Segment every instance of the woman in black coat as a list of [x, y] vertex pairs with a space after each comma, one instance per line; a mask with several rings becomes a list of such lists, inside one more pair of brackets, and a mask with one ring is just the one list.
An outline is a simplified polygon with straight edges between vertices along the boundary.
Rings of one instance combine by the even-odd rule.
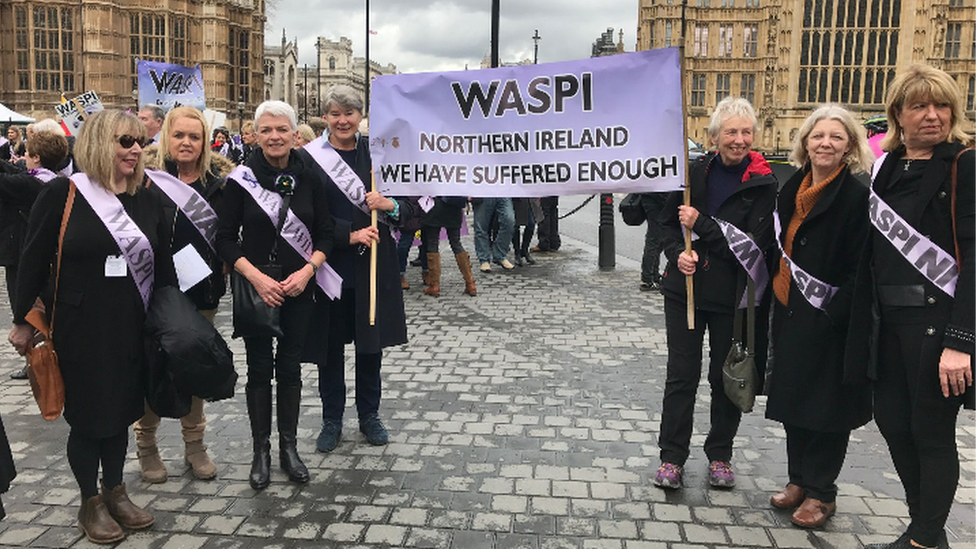
[[[748, 101], [740, 98], [726, 98], [718, 104], [710, 119], [709, 134], [718, 151], [707, 155], [690, 167], [691, 206], [683, 206], [681, 193], [671, 194], [659, 218], [665, 231], [663, 248], [669, 261], [662, 282], [668, 343], [667, 375], [659, 440], [661, 465], [653, 479], [655, 486], [675, 490], [682, 485], [683, 468], [689, 454], [695, 398], [701, 374], [703, 340], [706, 327], [709, 333], [710, 352], [708, 378], [711, 390], [711, 427], [704, 445], [709, 464], [708, 480], [713, 487], [732, 488], [736, 482], [731, 463], [732, 445], [742, 414], [725, 394], [722, 379], [722, 366], [732, 344], [734, 312], [740, 302], [739, 279], [745, 272], [731, 249], [720, 222], [725, 222], [752, 236], [758, 250], [767, 255], [774, 242], [771, 217], [777, 186], [770, 167], [762, 156], [750, 150], [756, 125], [755, 113]], [[686, 275], [694, 275], [695, 328], [689, 330], [686, 313]], [[683, 229], [691, 229], [697, 236], [690, 254], [684, 251]], [[751, 262], [765, 275], [765, 266], [757, 253]]]
[[[145, 346], [143, 328], [148, 297], [153, 288], [177, 284], [169, 246], [169, 230], [158, 195], [143, 188], [142, 145], [145, 141], [145, 126], [133, 115], [107, 109], [89, 117], [80, 134], [74, 151], [85, 174], [74, 174], [71, 186], [66, 178], [53, 179], [42, 190], [31, 212], [19, 273], [13, 317], [18, 331], [12, 338], [19, 349], [25, 351], [33, 331], [24, 318], [49, 284], [56, 289], [53, 301], [45, 303], [53, 318], [54, 343], [65, 388], [64, 416], [70, 427], [66, 455], [83, 497], [78, 526], [93, 543], [111, 543], [125, 537], [120, 525], [133, 530], [153, 525], [153, 516], [130, 501], [122, 477], [130, 424], [143, 415]], [[55, 256], [69, 189], [76, 189], [65, 232], [56, 285], [49, 279], [59, 263]], [[126, 250], [139, 250], [137, 257], [125, 256], [107, 225], [125, 231]], [[102, 492], [98, 492], [99, 465], [102, 473]], [[106, 204], [102, 217], [94, 208]], [[138, 227], [137, 235], [123, 215]]]
[[[371, 445], [385, 445], [388, 441], [388, 434], [378, 415], [381, 395], [380, 369], [383, 348], [407, 342], [405, 317], [395, 241], [390, 228], [413, 216], [409, 200], [387, 198], [376, 192], [369, 192], [371, 163], [368, 141], [358, 136], [363, 104], [359, 93], [347, 86], [337, 85], [330, 89], [323, 102], [329, 127], [328, 134], [304, 147], [315, 156], [332, 147], [339, 158], [325, 166], [329, 203], [335, 223], [336, 250], [328, 262], [343, 277], [341, 298], [333, 301], [319, 301], [313, 326], [310, 330], [304, 359], [318, 365], [320, 395], [323, 407], [323, 427], [315, 443], [320, 452], [332, 451], [340, 441], [346, 394], [344, 359], [344, 345], [353, 341], [355, 346], [356, 404], [360, 430]], [[375, 325], [369, 325], [370, 246], [377, 246]], [[329, 170], [340, 163], [345, 174], [350, 167], [357, 177], [343, 180], [349, 187], [348, 195], [340, 188]], [[378, 226], [371, 227], [371, 217], [365, 211], [378, 211]]]
[[[889, 86], [886, 107], [889, 129], [881, 147], [888, 152], [876, 165], [870, 209], [872, 228], [858, 268], [845, 363], [846, 373], [851, 379], [874, 379], [874, 418], [887, 444], [904, 490], [911, 521], [906, 531], [894, 542], [869, 548], [948, 547], [944, 528], [958, 484], [959, 462], [956, 441], [956, 423], [960, 405], [972, 406], [976, 273], [974, 248], [976, 164], [969, 137], [961, 127], [966, 118], [962, 93], [952, 76], [924, 64], [906, 67]], [[924, 251], [919, 257], [901, 254]]]
[[426, 250], [428, 273], [425, 279], [426, 287], [422, 293], [435, 297], [440, 295], [441, 264], [439, 246], [441, 228], [446, 228], [449, 244], [465, 283], [464, 293], [474, 297], [477, 293], [469, 255], [465, 250], [460, 239], [460, 230], [464, 220], [463, 212], [468, 200], [464, 197], [434, 197], [434, 207], [420, 217], [422, 241]]
[[[320, 174], [314, 164], [292, 146], [297, 126], [294, 110], [281, 101], [265, 101], [255, 110], [255, 124], [261, 152], [251, 155], [245, 167], [240, 167], [230, 174], [224, 187], [216, 238], [216, 249], [221, 258], [252, 286], [267, 306], [280, 307], [280, 337], [244, 335], [248, 369], [246, 396], [254, 451], [249, 480], [255, 490], [265, 489], [270, 481], [271, 385], [272, 376], [276, 381], [280, 465], [292, 482], [309, 482], [309, 472], [297, 452], [297, 433], [302, 386], [300, 360], [314, 304], [316, 273], [331, 253], [333, 245], [333, 225], [327, 197]], [[278, 207], [291, 197], [289, 210], [305, 228], [312, 241], [310, 257], [305, 257], [286, 241], [269, 214], [245, 188], [249, 180], [248, 170], [252, 173], [259, 187], [255, 192], [266, 193], [268, 198], [281, 198]], [[258, 268], [270, 265], [280, 266], [282, 280], [277, 280]], [[235, 300], [247, 297], [235, 295]]]
[[815, 110], [800, 128], [793, 148], [792, 161], [802, 167], [779, 191], [776, 214], [781, 225], [780, 243], [787, 256], [775, 251], [772, 285], [774, 296], [772, 339], [775, 361], [768, 388], [767, 417], [782, 422], [786, 431], [789, 483], [769, 500], [774, 507], [794, 510], [791, 521], [800, 527], [819, 528], [836, 511], [836, 480], [844, 462], [850, 431], [870, 421], [870, 389], [867, 383], [843, 384], [844, 341], [847, 331], [856, 268], [868, 231], [868, 190], [852, 173], [869, 169], [873, 159], [864, 131], [847, 110], [837, 105], [827, 105]]

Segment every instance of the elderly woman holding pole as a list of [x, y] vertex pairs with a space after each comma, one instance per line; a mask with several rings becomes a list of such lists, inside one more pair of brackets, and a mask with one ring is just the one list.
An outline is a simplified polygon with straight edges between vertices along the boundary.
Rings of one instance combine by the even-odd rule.
[[[737, 242], [735, 249], [755, 255], [769, 250], [773, 243], [772, 213], [777, 184], [769, 166], [762, 156], [750, 150], [756, 128], [755, 112], [749, 102], [741, 98], [726, 98], [717, 104], [707, 130], [716, 150], [689, 167], [690, 205], [684, 205], [682, 193], [672, 193], [662, 211], [660, 220], [665, 231], [663, 248], [669, 261], [662, 280], [668, 343], [667, 375], [659, 440], [661, 465], [652, 480], [655, 485], [669, 490], [682, 487], [683, 468], [689, 453], [695, 397], [701, 374], [703, 337], [707, 327], [709, 334], [710, 352], [708, 378], [711, 389], [711, 425], [704, 447], [709, 463], [708, 481], [713, 487], [732, 488], [736, 482], [731, 463], [733, 441], [742, 414], [723, 391], [722, 366], [732, 344], [734, 312], [743, 296], [736, 289], [741, 287], [740, 274], [755, 280], [757, 294], [763, 290], [768, 279], [764, 261], [741, 262], [730, 240]], [[688, 329], [686, 279], [689, 274], [694, 277], [695, 328]], [[698, 235], [690, 253], [686, 251], [682, 232], [686, 228]]]
[[775, 226], [779, 243], [771, 285], [774, 293], [772, 340], [776, 361], [770, 377], [766, 417], [782, 422], [786, 432], [789, 484], [769, 500], [774, 507], [793, 510], [792, 523], [805, 528], [820, 528], [836, 510], [837, 479], [844, 462], [850, 432], [871, 419], [870, 388], [866, 382], [844, 384], [843, 377], [844, 350], [856, 269], [868, 231], [868, 190], [853, 174], [869, 169], [873, 158], [863, 129], [850, 112], [838, 105], [825, 105], [814, 111], [800, 127], [790, 159], [801, 169], [782, 186], [777, 202]]
[[877, 164], [871, 190], [869, 216], [872, 227], [858, 267], [844, 372], [853, 380], [874, 379], [874, 418], [885, 440], [905, 493], [911, 523], [895, 542], [868, 546], [887, 549], [948, 547], [945, 526], [959, 481], [959, 458], [956, 439], [956, 424], [960, 405], [972, 409], [976, 273], [974, 246], [976, 166], [971, 139], [962, 128], [965, 121], [964, 97], [955, 80], [941, 70], [917, 63], [902, 70], [888, 87], [886, 106], [889, 130], [881, 145], [887, 152]]
[[[355, 395], [359, 429], [371, 445], [386, 445], [388, 434], [378, 415], [381, 395], [380, 374], [383, 348], [407, 342], [406, 327], [395, 241], [389, 230], [413, 216], [411, 201], [389, 198], [371, 189], [371, 160], [367, 140], [357, 134], [363, 114], [363, 103], [359, 93], [347, 86], [337, 85], [328, 92], [323, 102], [330, 131], [304, 148], [326, 173], [329, 202], [336, 228], [335, 235], [336, 249], [328, 262], [343, 278], [341, 298], [333, 301], [318, 300], [316, 313], [306, 346], [305, 361], [317, 363], [319, 375], [319, 391], [323, 408], [323, 426], [315, 444], [320, 452], [330, 452], [340, 440], [346, 395], [344, 359], [344, 346], [351, 342], [355, 344]], [[375, 268], [375, 323], [370, 317], [370, 270]], [[371, 225], [373, 215], [379, 221]]]

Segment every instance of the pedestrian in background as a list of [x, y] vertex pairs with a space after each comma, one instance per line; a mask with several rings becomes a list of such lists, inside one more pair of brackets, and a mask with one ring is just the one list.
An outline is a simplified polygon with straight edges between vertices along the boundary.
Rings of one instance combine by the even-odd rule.
[[[26, 351], [34, 331], [24, 318], [43, 293], [53, 273], [58, 272], [54, 299], [45, 303], [53, 318], [54, 343], [65, 388], [64, 416], [70, 427], [67, 443], [68, 462], [82, 493], [78, 525], [90, 542], [111, 544], [125, 537], [123, 529], [146, 529], [154, 523], [152, 514], [130, 502], [122, 476], [130, 425], [144, 414], [145, 322], [147, 304], [154, 288], [177, 284], [169, 243], [170, 230], [158, 195], [144, 187], [142, 147], [146, 142], [145, 126], [133, 115], [105, 109], [88, 117], [78, 137], [74, 154], [85, 173], [66, 178], [54, 178], [42, 190], [31, 213], [21, 260], [14, 309], [16, 332], [10, 335], [20, 353]], [[64, 234], [62, 256], [57, 260], [59, 234], [70, 189], [76, 190]], [[122, 250], [115, 238], [126, 237], [126, 250]], [[122, 218], [125, 234], [114, 233]], [[103, 477], [99, 494], [99, 468]]]
[[662, 277], [660, 273], [660, 257], [663, 246], [663, 235], [664, 229], [660, 222], [659, 217], [668, 197], [667, 193], [642, 193], [640, 197], [640, 203], [644, 211], [647, 224], [644, 246], [641, 264], [641, 281], [639, 287], [641, 291], [659, 290]]
[[542, 253], [558, 251], [561, 246], [561, 240], [558, 228], [558, 196], [544, 197], [540, 199], [540, 205], [542, 212], [542, 217], [537, 223], [538, 240], [537, 245], [531, 248], [530, 251]]
[[300, 148], [317, 138], [314, 131], [308, 124], [302, 124], [298, 126], [295, 142], [295, 148]]
[[467, 197], [434, 197], [434, 207], [420, 217], [422, 239], [427, 252], [428, 274], [425, 281], [427, 287], [422, 291], [426, 295], [436, 297], [440, 296], [441, 261], [439, 247], [441, 228], [445, 229], [452, 252], [465, 283], [464, 293], [472, 297], [476, 295], [477, 291], [469, 255], [465, 250], [460, 238], [460, 229], [464, 220], [463, 213], [468, 201]]
[[254, 128], [254, 123], [249, 120], [242, 124], [241, 129], [241, 142], [239, 164], [246, 164], [254, 150], [257, 148], [257, 140]]
[[[270, 210], [231, 175], [224, 188], [215, 247], [220, 256], [251, 284], [267, 305], [280, 308], [281, 337], [244, 337], [248, 374], [245, 391], [253, 445], [253, 454], [249, 482], [256, 491], [266, 488], [270, 481], [270, 438], [272, 418], [272, 376], [276, 383], [280, 465], [292, 482], [307, 483], [310, 477], [306, 466], [297, 452], [297, 437], [302, 385], [300, 360], [314, 305], [315, 274], [333, 250], [333, 224], [326, 193], [319, 171], [307, 155], [293, 148], [297, 124], [294, 109], [280, 101], [265, 101], [255, 111], [255, 124], [261, 153], [252, 154], [247, 165], [262, 189], [284, 200], [291, 196], [289, 210], [306, 229], [313, 241], [311, 258], [304, 258], [284, 237], [284, 231], [277, 232], [272, 218], [278, 210]], [[278, 264], [285, 279], [279, 281], [261, 271], [258, 266]]]
[[[359, 179], [349, 181], [355, 188], [346, 193], [333, 178], [344, 175], [324, 167], [330, 210], [335, 221], [336, 248], [328, 262], [343, 278], [341, 297], [333, 301], [319, 300], [303, 361], [317, 363], [323, 420], [322, 428], [316, 440], [316, 448], [322, 452], [331, 452], [340, 441], [346, 400], [345, 365], [345, 345], [353, 342], [355, 347], [355, 401], [360, 431], [371, 445], [388, 444], [389, 435], [379, 416], [382, 392], [381, 371], [384, 348], [405, 343], [407, 339], [402, 289], [400, 283], [396, 247], [391, 230], [414, 215], [409, 200], [388, 198], [377, 192], [367, 192], [371, 178], [371, 158], [367, 139], [357, 134], [364, 113], [361, 95], [349, 86], [338, 85], [331, 88], [323, 102], [329, 127], [328, 138], [315, 140], [305, 148], [315, 157], [324, 154], [336, 155]], [[376, 306], [375, 325], [369, 324], [371, 246], [376, 246]], [[372, 227], [370, 212], [376, 210], [378, 218], [377, 228]]]
[[[723, 226], [730, 226], [751, 237], [755, 245], [767, 255], [774, 242], [772, 220], [777, 184], [769, 165], [761, 155], [750, 150], [757, 127], [755, 112], [746, 99], [729, 97], [719, 102], [711, 116], [708, 133], [716, 150], [690, 166], [691, 206], [684, 206], [681, 192], [671, 194], [660, 216], [665, 230], [664, 250], [669, 262], [662, 281], [668, 348], [667, 374], [659, 439], [661, 465], [652, 482], [661, 488], [676, 489], [682, 486], [683, 468], [689, 454], [696, 394], [701, 374], [703, 337], [707, 327], [709, 335], [710, 430], [703, 446], [709, 462], [708, 480], [712, 487], [731, 488], [736, 484], [731, 462], [734, 439], [742, 413], [724, 393], [722, 367], [732, 345], [734, 312], [742, 300], [740, 274], [760, 278], [766, 275], [764, 262], [757, 262], [757, 273], [746, 272], [730, 248]], [[694, 275], [695, 329], [688, 328], [685, 278]], [[685, 251], [682, 232], [685, 228], [698, 235], [690, 253]], [[757, 333], [765, 330], [757, 322]], [[756, 288], [757, 294], [764, 289], [761, 284]]]
[[[531, 198], [512, 198], [515, 217], [515, 224], [512, 236], [512, 244], [515, 266], [521, 266], [527, 263], [531, 265], [536, 263], [529, 250], [537, 219], [544, 219], [539, 198], [529, 197]], [[520, 231], [520, 227], [525, 228]]]
[[777, 201], [780, 248], [774, 250], [772, 286], [774, 294], [772, 338], [775, 360], [767, 390], [766, 417], [783, 423], [786, 434], [789, 484], [769, 500], [774, 507], [793, 510], [792, 523], [805, 528], [819, 528], [836, 512], [837, 479], [844, 463], [850, 432], [871, 420], [870, 385], [865, 381], [844, 384], [844, 351], [857, 265], [869, 232], [868, 209], [868, 189], [853, 174], [869, 170], [874, 157], [862, 127], [844, 107], [835, 104], [819, 107], [802, 123], [793, 146], [791, 161], [801, 169], [782, 186]]
[[[164, 119], [159, 146], [148, 149], [147, 167], [167, 172], [189, 187], [201, 202], [206, 202], [212, 211], [219, 210], [224, 180], [233, 166], [218, 155], [211, 155], [206, 143], [208, 133], [205, 119], [199, 109], [183, 106], [171, 110]], [[195, 284], [184, 292], [193, 303], [200, 314], [213, 324], [220, 299], [226, 290], [223, 262], [200, 231], [177, 205], [179, 195], [171, 197], [162, 186], [150, 180], [149, 187], [158, 193], [164, 209], [166, 224], [172, 228], [170, 248], [179, 252], [189, 246], [209, 267], [210, 275]], [[180, 419], [184, 448], [184, 461], [197, 479], [207, 480], [216, 477], [216, 467], [209, 455], [204, 440], [206, 425], [203, 399], [192, 395], [189, 413]], [[137, 446], [137, 455], [143, 480], [152, 483], [165, 483], [169, 475], [159, 454], [156, 435], [161, 419], [146, 403], [144, 415], [133, 425]]]
[[6, 142], [0, 144], [0, 160], [5, 160], [11, 162], [15, 162], [23, 156], [26, 150], [23, 134], [20, 127], [13, 125], [9, 125], [6, 130]]
[[[474, 241], [476, 254], [480, 265], [480, 271], [484, 273], [490, 272], [492, 262], [509, 271], [515, 267], [507, 258], [508, 251], [511, 244], [514, 230], [515, 216], [511, 198], [487, 197], [472, 199], [474, 219]], [[498, 225], [498, 231], [493, 241], [490, 236], [493, 218]]]
[[[974, 249], [976, 162], [971, 139], [962, 128], [966, 118], [962, 93], [952, 76], [931, 66], [916, 64], [903, 69], [889, 86], [885, 103], [889, 130], [881, 145], [887, 153], [875, 168], [871, 212], [872, 228], [858, 266], [845, 366], [851, 380], [874, 379], [874, 418], [885, 440], [904, 490], [910, 518], [906, 531], [891, 544], [874, 544], [871, 548], [949, 547], [944, 529], [959, 481], [959, 460], [955, 428], [960, 405], [972, 408], [976, 273]], [[934, 265], [906, 257], [909, 241], [931, 250], [924, 255], [940, 252], [943, 269], [934, 275]], [[901, 216], [899, 226], [909, 234], [892, 235], [890, 219]]]
[[151, 104], [147, 104], [142, 106], [138, 112], [138, 118], [142, 121], [146, 128], [149, 141], [146, 145], [155, 144], [159, 144], [161, 128], [165, 118], [165, 113], [162, 108], [157, 105]]

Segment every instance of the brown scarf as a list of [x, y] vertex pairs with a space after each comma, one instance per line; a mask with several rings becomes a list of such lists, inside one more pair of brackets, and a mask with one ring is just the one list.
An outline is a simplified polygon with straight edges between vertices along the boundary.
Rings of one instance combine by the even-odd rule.
[[[792, 246], [795, 235], [800, 226], [808, 214], [814, 207], [828, 184], [832, 182], [845, 167], [842, 163], [839, 168], [824, 180], [813, 186], [812, 181], [812, 170], [808, 172], [801, 183], [796, 195], [794, 212], [786, 230], [783, 245], [786, 254], [792, 258]], [[789, 292], [791, 281], [791, 273], [785, 259], [781, 258], [778, 272], [773, 280], [773, 290], [778, 301], [784, 305], [788, 305]]]

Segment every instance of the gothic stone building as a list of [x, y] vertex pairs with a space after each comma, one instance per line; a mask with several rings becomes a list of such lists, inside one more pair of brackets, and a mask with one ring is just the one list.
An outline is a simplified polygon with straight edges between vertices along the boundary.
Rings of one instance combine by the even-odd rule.
[[137, 101], [136, 59], [171, 62], [187, 66], [201, 65], [209, 108], [227, 113], [233, 119], [241, 106], [247, 114], [263, 99], [262, 56], [266, 0], [75, 0], [0, 0], [0, 101], [12, 109], [38, 117], [51, 117], [62, 92], [69, 98], [93, 89], [107, 107], [134, 108]]
[[[322, 115], [320, 103], [329, 89], [336, 84], [347, 84], [360, 93], [365, 103], [365, 77], [366, 59], [362, 57], [353, 57], [352, 42], [348, 37], [341, 37], [337, 42], [323, 37], [318, 37], [316, 41], [316, 66], [299, 69], [297, 110], [301, 119], [305, 119]], [[370, 59], [370, 78], [382, 75], [397, 74], [397, 67], [392, 64], [382, 65]], [[306, 85], [308, 90], [306, 95]]]
[[297, 79], [298, 75], [298, 50], [297, 41], [287, 42], [284, 29], [282, 29], [281, 46], [264, 46], [264, 100], [278, 100], [286, 102], [299, 112]]
[[[973, 132], [974, 90], [976, 86], [975, 0], [687, 0], [685, 39], [685, 91], [689, 111], [688, 132], [690, 138], [706, 144], [709, 115], [719, 100], [728, 95], [744, 96], [756, 106], [760, 128], [753, 147], [770, 152], [788, 149], [797, 129], [815, 106], [825, 102], [840, 102], [863, 118], [883, 113], [886, 88], [899, 69], [917, 61], [941, 68], [954, 77], [965, 94], [968, 114], [967, 130]], [[681, 0], [639, 0], [638, 50], [678, 46], [681, 36]]]

